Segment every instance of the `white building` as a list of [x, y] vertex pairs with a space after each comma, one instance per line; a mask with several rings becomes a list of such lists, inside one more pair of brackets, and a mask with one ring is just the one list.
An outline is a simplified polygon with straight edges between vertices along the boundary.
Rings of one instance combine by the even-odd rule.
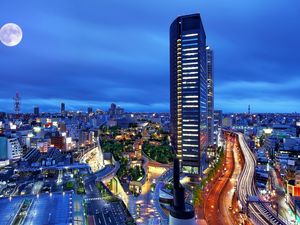
[[8, 159], [19, 159], [22, 155], [22, 148], [18, 139], [16, 138], [8, 138], [7, 141], [7, 151]]

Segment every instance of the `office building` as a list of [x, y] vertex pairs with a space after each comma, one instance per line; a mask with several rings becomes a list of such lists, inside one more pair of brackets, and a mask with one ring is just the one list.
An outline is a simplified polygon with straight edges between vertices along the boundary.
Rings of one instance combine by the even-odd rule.
[[214, 110], [214, 117], [215, 123], [218, 127], [222, 127], [222, 123], [223, 115], [222, 110]]
[[0, 161], [5, 160], [9, 159], [8, 158], [7, 145], [7, 138], [4, 136], [0, 136]]
[[111, 119], [112, 118], [118, 118], [124, 114], [124, 108], [122, 108], [119, 106], [118, 106], [114, 103], [112, 103], [110, 109], [109, 107], [108, 113]]
[[34, 114], [35, 116], [39, 116], [39, 107], [34, 107]]
[[194, 14], [179, 17], [173, 22], [170, 28], [170, 96], [171, 126], [171, 136], [172, 144], [176, 152], [181, 164], [181, 171], [190, 175], [201, 175], [206, 166], [206, 154], [208, 143], [208, 130], [207, 126], [208, 122], [207, 95], [207, 68], [206, 45], [206, 37], [200, 16], [200, 14]]
[[51, 146], [57, 148], [61, 150], [65, 150], [66, 148], [66, 138], [62, 136], [54, 136], [50, 138]]
[[114, 118], [116, 114], [116, 109], [117, 107], [115, 103], [112, 103], [110, 109], [109, 107], [108, 113], [110, 117], [110, 118]]
[[212, 49], [209, 47], [206, 48], [207, 60], [207, 90], [208, 96], [207, 100], [208, 104], [208, 143], [211, 147], [214, 143], [214, 66], [213, 62], [214, 58]]
[[19, 159], [22, 155], [23, 150], [21, 145], [18, 139], [16, 138], [8, 138], [7, 141], [7, 151], [8, 159], [16, 160]]
[[298, 120], [296, 123], [296, 137], [300, 137], [300, 123]]
[[61, 114], [64, 115], [65, 115], [65, 103], [61, 103]]
[[93, 113], [93, 108], [92, 107], [88, 107], [87, 111], [89, 116], [91, 114]]
[[213, 137], [214, 145], [218, 145], [219, 141], [219, 137], [221, 133], [222, 123], [222, 110], [214, 110], [214, 133]]

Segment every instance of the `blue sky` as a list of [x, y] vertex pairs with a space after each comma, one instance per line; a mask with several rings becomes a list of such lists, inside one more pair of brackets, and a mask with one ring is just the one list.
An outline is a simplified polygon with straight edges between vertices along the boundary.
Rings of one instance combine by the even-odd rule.
[[89, 106], [106, 110], [113, 101], [131, 111], [169, 111], [169, 25], [179, 15], [200, 12], [207, 35], [207, 43], [215, 50], [215, 107], [226, 112], [245, 112], [249, 103], [255, 112], [300, 112], [300, 63], [300, 34], [298, 13], [300, 9], [300, 2], [296, 0], [285, 1], [279, 0], [247, 0], [243, 1], [229, 0], [209, 0], [204, 1], [194, 0], [153, 0], [149, 1], [131, 0], [127, 1], [119, 0], [102, 1], [96, 0], [54, 0], [50, 1], [30, 0], [26, 1], [17, 0], [1, 2], [0, 7], [0, 26], [8, 22], [15, 22], [23, 29], [24, 37], [20, 45], [9, 49], [0, 43], [0, 74], [1, 78], [0, 99], [0, 111], [13, 111], [12, 98], [18, 89], [22, 97], [22, 111], [32, 111], [33, 106], [39, 106], [42, 111], [58, 111], [60, 102], [65, 102], [67, 109], [85, 109]]

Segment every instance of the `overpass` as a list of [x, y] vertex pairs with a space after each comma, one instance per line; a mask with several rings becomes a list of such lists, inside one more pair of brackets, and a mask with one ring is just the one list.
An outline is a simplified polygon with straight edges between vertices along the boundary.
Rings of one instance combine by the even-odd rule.
[[255, 202], [251, 199], [255, 198], [252, 196], [259, 196], [258, 190], [255, 184], [255, 174], [256, 160], [255, 156], [251, 150], [248, 146], [244, 136], [242, 133], [238, 133], [232, 132], [238, 138], [239, 146], [243, 154], [245, 163], [241, 173], [238, 180], [237, 187], [237, 192], [238, 198], [242, 205], [243, 209], [247, 209], [249, 215], [254, 224], [260, 224], [264, 225], [273, 224], [282, 225], [287, 224], [282, 217], [277, 216], [275, 212], [265, 203], [257, 201], [257, 203], [249, 204], [251, 202]]

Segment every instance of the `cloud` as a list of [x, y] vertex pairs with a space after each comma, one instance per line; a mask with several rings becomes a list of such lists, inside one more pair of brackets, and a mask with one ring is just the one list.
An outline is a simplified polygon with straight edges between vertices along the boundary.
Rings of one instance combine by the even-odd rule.
[[[56, 106], [59, 101], [71, 101], [74, 108], [92, 104], [118, 102], [134, 111], [152, 110], [161, 111], [168, 111], [169, 103], [169, 25], [179, 15], [200, 12], [207, 35], [207, 43], [215, 50], [215, 85], [216, 107], [228, 111], [244, 111], [244, 104], [254, 103], [262, 111], [271, 109], [264, 102], [271, 102], [275, 111], [299, 111], [296, 93], [299, 93], [299, 86], [300, 31], [296, 29], [298, 25], [298, 13], [300, 9], [300, 3], [296, 0], [285, 2], [278, 0], [261, 1], [257, 0], [238, 2], [234, 0], [214, 0], [210, 1], [188, 0], [140, 1], [136, 0], [126, 1], [115, 0], [102, 2], [98, 1], [60, 0], [47, 1], [29, 0], [2, 3], [0, 10], [1, 18], [0, 23], [14, 22], [20, 25], [24, 32], [24, 38], [21, 44], [13, 49], [0, 45], [0, 71], [1, 81], [0, 98], [10, 102], [16, 90], [20, 91], [26, 109], [31, 110], [30, 104], [39, 104], [42, 100], [44, 109], [53, 110], [53, 101]], [[9, 105], [0, 102], [0, 110], [12, 110]], [[283, 103], [291, 102], [287, 108]]]

